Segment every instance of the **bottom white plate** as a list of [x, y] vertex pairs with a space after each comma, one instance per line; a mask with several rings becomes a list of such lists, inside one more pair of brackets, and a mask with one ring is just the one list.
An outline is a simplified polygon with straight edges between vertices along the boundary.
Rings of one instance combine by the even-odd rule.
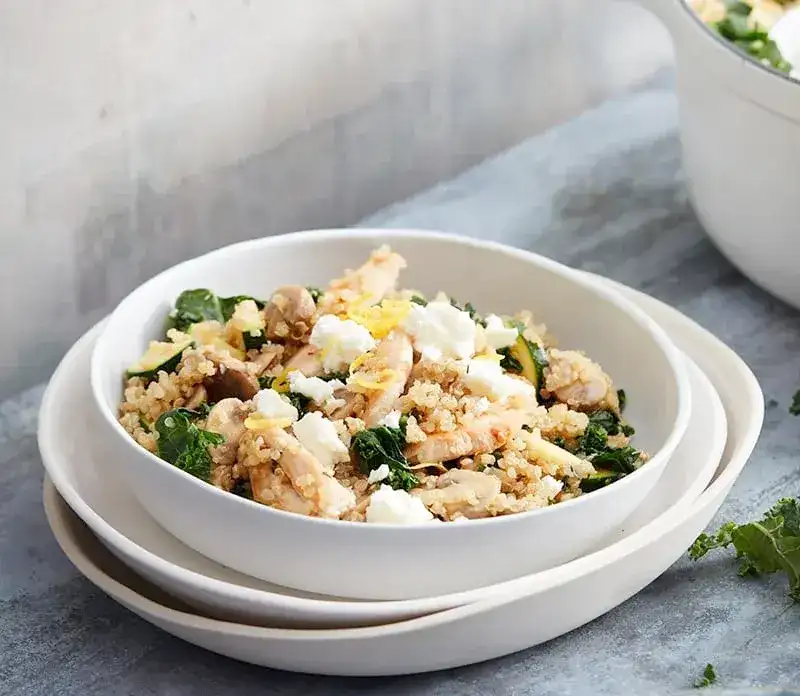
[[[89, 390], [88, 364], [99, 326], [80, 339], [64, 358], [48, 386], [40, 412], [39, 445], [47, 471], [60, 494], [113, 554], [145, 578], [209, 616], [255, 625], [291, 628], [340, 628], [383, 624], [421, 616], [505, 594], [507, 582], [465, 592], [403, 601], [350, 601], [305, 594], [252, 578], [218, 564], [197, 553], [163, 530], [147, 513], [130, 490], [118, 478], [112, 465], [115, 449], [97, 435], [103, 430]], [[616, 542], [653, 521], [674, 505], [693, 503], [714, 475], [726, 440], [726, 418], [720, 399], [707, 377], [687, 358], [692, 395], [692, 417], [687, 431], [653, 491], [626, 521], [590, 550], [595, 551]]]
[[327, 630], [299, 630], [256, 627], [215, 620], [192, 614], [114, 560], [48, 485], [44, 492], [49, 521], [60, 545], [82, 573], [108, 594], [146, 620], [194, 644], [240, 660], [285, 670], [342, 675], [392, 675], [445, 669], [494, 658], [541, 643], [583, 625], [629, 598], [666, 570], [677, 559], [716, 513], [754, 448], [763, 422], [763, 398], [758, 384], [745, 363], [709, 333], [666, 305], [632, 290], [619, 287], [664, 326], [677, 343], [708, 375], [721, 397], [728, 420], [728, 437], [722, 463], [714, 481], [693, 504], [673, 507], [654, 522], [613, 545], [563, 566], [504, 584], [504, 595], [412, 620], [374, 627]]

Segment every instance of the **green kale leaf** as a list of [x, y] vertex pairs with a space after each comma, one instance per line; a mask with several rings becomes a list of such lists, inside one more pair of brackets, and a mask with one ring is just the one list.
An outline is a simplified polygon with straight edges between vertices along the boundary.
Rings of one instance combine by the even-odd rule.
[[401, 428], [383, 426], [362, 430], [353, 436], [351, 447], [357, 459], [362, 473], [367, 474], [384, 464], [388, 465], [390, 472], [386, 482], [393, 488], [409, 491], [419, 485], [419, 480], [410, 469], [408, 462], [403, 452], [405, 442], [404, 427], [405, 423], [401, 422]]
[[305, 289], [310, 293], [311, 297], [315, 304], [318, 304], [319, 301], [324, 294], [324, 291], [315, 287], [309, 286]]
[[711, 550], [733, 546], [740, 564], [738, 573], [742, 576], [755, 576], [783, 572], [788, 576], [790, 597], [796, 602], [800, 602], [800, 502], [793, 498], [785, 498], [780, 500], [759, 520], [740, 525], [730, 522], [726, 523], [713, 535], [701, 534], [689, 548], [689, 556], [694, 560], [701, 558]]
[[702, 677], [697, 680], [694, 685], [695, 688], [704, 688], [715, 684], [717, 680], [717, 676], [713, 665], [709, 663], [705, 667], [703, 671]]
[[800, 415], [800, 389], [794, 394], [792, 403], [789, 409], [790, 413], [795, 416]]
[[163, 413], [156, 422], [155, 429], [159, 436], [157, 442], [158, 454], [161, 458], [186, 472], [208, 482], [211, 473], [212, 461], [208, 447], [222, 444], [225, 440], [223, 436], [199, 428], [194, 421], [205, 416], [204, 412], [181, 408]]

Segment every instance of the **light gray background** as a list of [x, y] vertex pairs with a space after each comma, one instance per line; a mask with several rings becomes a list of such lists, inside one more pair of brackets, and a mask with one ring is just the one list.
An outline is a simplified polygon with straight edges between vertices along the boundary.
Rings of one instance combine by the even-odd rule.
[[351, 224], [387, 204], [399, 200], [643, 80], [671, 59], [669, 39], [657, 22], [634, 4], [579, 0], [117, 0], [0, 0], [0, 314], [7, 329], [0, 340], [0, 398], [43, 380], [72, 342], [142, 280], [182, 259], [242, 239], [312, 227]]
[[[784, 579], [741, 580], [731, 557], [722, 553], [695, 565], [685, 558], [637, 596], [598, 620], [548, 644], [484, 664], [441, 673], [400, 678], [353, 680], [286, 674], [248, 666], [196, 649], [150, 626], [114, 603], [79, 575], [60, 552], [48, 531], [41, 506], [42, 468], [34, 438], [37, 408], [43, 390], [39, 385], [0, 405], [0, 694], [79, 696], [212, 694], [220, 696], [261, 693], [300, 696], [364, 694], [454, 696], [660, 695], [681, 692], [697, 678], [706, 662], [715, 663], [722, 686], [800, 684], [800, 607], [789, 603]], [[615, 278], [661, 298], [700, 322], [739, 352], [751, 366], [766, 392], [767, 412], [762, 439], [716, 521], [751, 519], [783, 495], [800, 495], [800, 423], [786, 412], [793, 392], [800, 384], [800, 324], [798, 314], [752, 286], [719, 255], [703, 234], [688, 203], [680, 169], [676, 102], [668, 79], [660, 86], [606, 105], [566, 125], [516, 147], [456, 179], [374, 217], [365, 224], [443, 228], [500, 239]]]

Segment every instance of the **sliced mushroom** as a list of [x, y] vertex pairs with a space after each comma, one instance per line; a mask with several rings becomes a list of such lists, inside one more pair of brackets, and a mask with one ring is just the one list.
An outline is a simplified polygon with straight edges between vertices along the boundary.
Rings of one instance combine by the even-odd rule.
[[228, 398], [234, 398], [246, 401], [252, 399], [259, 390], [259, 384], [257, 378], [249, 372], [241, 361], [231, 359], [219, 363], [215, 374], [205, 379], [203, 385], [206, 390], [209, 402], [216, 403]]
[[484, 473], [466, 470], [453, 469], [437, 478], [437, 487], [433, 489], [425, 489], [415, 493], [431, 511], [448, 519], [458, 515], [473, 519], [490, 516], [489, 506], [497, 499], [501, 492], [501, 482], [497, 477]]
[[206, 422], [205, 429], [223, 436], [226, 440], [221, 444], [211, 449], [212, 459], [217, 466], [229, 466], [234, 463], [241, 438], [245, 431], [244, 421], [247, 416], [247, 412], [242, 401], [237, 398], [225, 398], [214, 405], [209, 412]]
[[266, 327], [265, 331], [268, 338], [280, 340], [300, 340], [310, 331], [316, 311], [316, 306], [312, 297], [307, 289], [298, 285], [289, 285], [277, 289], [273, 294], [265, 310]]

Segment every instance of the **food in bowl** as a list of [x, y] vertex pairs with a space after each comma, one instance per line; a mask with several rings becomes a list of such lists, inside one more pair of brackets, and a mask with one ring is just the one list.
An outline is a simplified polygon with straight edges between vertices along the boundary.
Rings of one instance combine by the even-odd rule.
[[723, 38], [760, 63], [796, 78], [800, 75], [800, 0], [688, 0], [689, 4], [703, 21]]
[[524, 512], [573, 498], [620, 480], [646, 462], [648, 456], [631, 445], [632, 428], [622, 416], [626, 398], [600, 366], [579, 351], [558, 348], [553, 337], [524, 310], [513, 316], [479, 315], [470, 303], [462, 305], [441, 293], [429, 300], [416, 291], [395, 289], [406, 260], [382, 246], [360, 268], [332, 281], [324, 290], [295, 285], [279, 287], [267, 301], [247, 296], [220, 297], [206, 288], [182, 291], [169, 316], [165, 340], [154, 341], [127, 374], [118, 421], [138, 444], [177, 467], [221, 489], [277, 509], [310, 516], [359, 522], [412, 524], [438, 520], [452, 522]]

